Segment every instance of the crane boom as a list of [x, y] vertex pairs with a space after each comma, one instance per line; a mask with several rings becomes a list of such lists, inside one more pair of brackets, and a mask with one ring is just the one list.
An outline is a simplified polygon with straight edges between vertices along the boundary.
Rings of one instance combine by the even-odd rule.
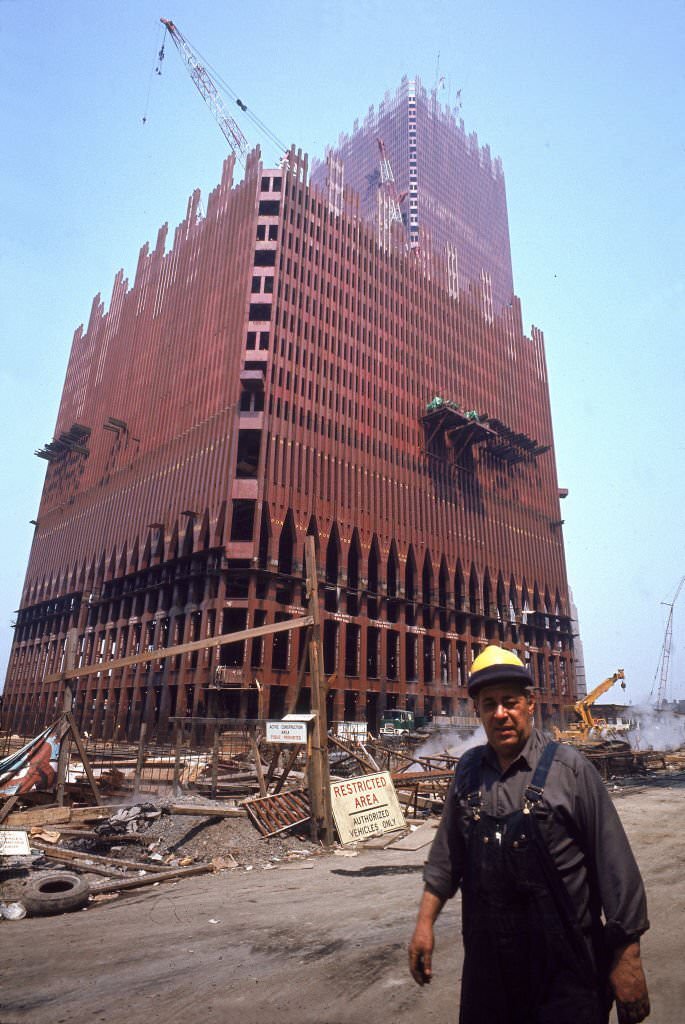
[[580, 720], [564, 728], [553, 727], [555, 739], [576, 744], [582, 744], [587, 742], [592, 738], [594, 730], [607, 728], [607, 723], [603, 720], [595, 720], [590, 712], [590, 708], [600, 696], [609, 690], [617, 681], [621, 680], [621, 687], [625, 690], [624, 669], [618, 669], [614, 674], [606, 679], [585, 696], [572, 705]]
[[391, 220], [395, 220], [402, 223], [402, 216], [400, 208], [400, 197], [398, 194], [394, 176], [388, 155], [382, 138], [376, 138], [380, 153], [380, 187], [384, 189], [388, 197]]
[[607, 678], [583, 698], [577, 701], [574, 707], [584, 724], [589, 729], [593, 728], [595, 724], [589, 709], [591, 705], [595, 703], [598, 698], [606, 692], [619, 680], [621, 680], [621, 686], [625, 690], [624, 673], [624, 669], [618, 669], [612, 676]]
[[191, 79], [212, 113], [229, 145], [239, 160], [244, 160], [248, 147], [247, 141], [237, 123], [227, 112], [220, 93], [213, 79], [199, 58], [198, 54], [173, 22], [162, 17], [160, 20], [167, 30], [188, 69]]

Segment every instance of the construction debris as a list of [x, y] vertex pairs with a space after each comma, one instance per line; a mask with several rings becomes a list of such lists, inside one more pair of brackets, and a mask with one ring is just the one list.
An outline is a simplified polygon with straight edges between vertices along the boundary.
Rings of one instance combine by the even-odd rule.
[[[235, 730], [210, 724], [211, 749], [197, 750], [179, 727], [173, 747], [148, 749], [143, 738], [137, 746], [112, 744], [88, 754], [91, 775], [111, 802], [98, 806], [77, 806], [76, 800], [93, 800], [96, 794], [79, 760], [72, 758], [64, 774], [64, 806], [56, 806], [54, 793], [38, 789], [16, 794], [13, 806], [2, 805], [6, 815], [1, 827], [25, 831], [31, 852], [13, 872], [0, 875], [0, 917], [18, 921], [27, 913], [61, 913], [76, 906], [98, 907], [111, 901], [117, 894], [214, 871], [269, 869], [300, 864], [322, 847], [309, 839], [307, 823], [311, 821], [308, 744], [269, 743], [252, 723]], [[419, 757], [417, 741], [405, 736], [401, 743], [380, 741], [363, 730], [350, 730], [343, 739], [340, 734], [328, 736], [328, 761], [332, 783], [388, 771], [409, 827], [359, 844], [400, 850], [421, 848], [430, 842], [459, 758], [447, 751]], [[685, 747], [675, 751], [635, 751], [624, 741], [606, 740], [585, 744], [582, 749], [606, 781], [673, 775], [685, 769]]]
[[246, 809], [249, 816], [263, 837], [267, 838], [273, 836], [309, 821], [311, 817], [311, 810], [308, 795], [304, 789], [297, 789], [283, 793], [250, 799], [243, 801], [243, 805]]

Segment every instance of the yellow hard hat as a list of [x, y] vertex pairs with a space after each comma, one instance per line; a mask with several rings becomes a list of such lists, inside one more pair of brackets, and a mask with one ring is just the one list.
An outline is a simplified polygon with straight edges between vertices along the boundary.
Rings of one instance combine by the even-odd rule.
[[474, 660], [469, 677], [468, 688], [469, 696], [474, 697], [485, 685], [510, 681], [518, 682], [525, 687], [533, 687], [532, 677], [521, 660], [514, 652], [495, 645], [488, 645]]

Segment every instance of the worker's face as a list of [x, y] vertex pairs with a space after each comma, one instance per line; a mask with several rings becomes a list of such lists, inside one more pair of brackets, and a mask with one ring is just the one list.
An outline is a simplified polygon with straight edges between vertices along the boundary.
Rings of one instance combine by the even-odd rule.
[[503, 682], [484, 687], [475, 699], [476, 708], [483, 725], [488, 740], [501, 762], [510, 763], [521, 751], [532, 731], [534, 707], [534, 697], [526, 693], [520, 684]]

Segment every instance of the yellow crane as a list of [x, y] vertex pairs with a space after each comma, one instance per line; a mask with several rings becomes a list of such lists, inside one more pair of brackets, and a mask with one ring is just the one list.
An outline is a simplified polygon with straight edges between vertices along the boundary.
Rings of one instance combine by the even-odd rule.
[[618, 669], [613, 675], [607, 678], [584, 697], [580, 699], [572, 706], [580, 720], [569, 725], [564, 729], [553, 728], [555, 739], [568, 742], [578, 742], [583, 743], [593, 738], [593, 732], [602, 730], [607, 727], [607, 721], [593, 718], [590, 707], [619, 680], [622, 690], [626, 688], [623, 669]]

